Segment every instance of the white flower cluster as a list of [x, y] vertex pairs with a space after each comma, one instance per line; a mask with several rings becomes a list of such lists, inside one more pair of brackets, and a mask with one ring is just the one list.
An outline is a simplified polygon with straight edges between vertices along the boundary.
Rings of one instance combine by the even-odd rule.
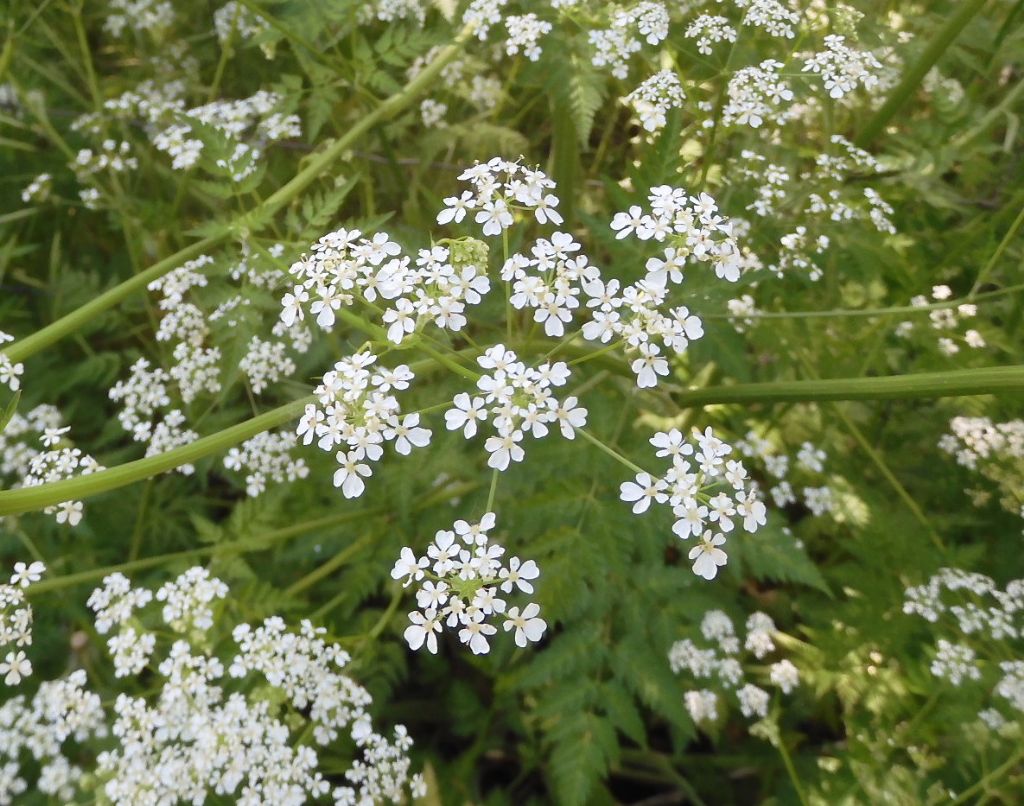
[[531, 582], [541, 573], [533, 560], [522, 561], [514, 556], [503, 563], [504, 547], [491, 541], [487, 533], [495, 527], [496, 516], [489, 512], [477, 524], [458, 519], [451, 530], [439, 530], [424, 557], [417, 557], [411, 548], [404, 547], [392, 571], [392, 577], [407, 587], [414, 582], [421, 583], [415, 592], [419, 610], [409, 613], [410, 624], [403, 636], [414, 651], [425, 645], [431, 653], [437, 653], [437, 636], [444, 626], [458, 630], [459, 639], [476, 654], [486, 654], [490, 647], [488, 639], [498, 631], [488, 618], [504, 618], [504, 631], [514, 631], [515, 645], [523, 647], [542, 638], [547, 625], [539, 616], [540, 607], [532, 602], [523, 607], [507, 607], [507, 602], [500, 594], [512, 594], [516, 589], [529, 595], [535, 591]]
[[940, 638], [937, 643], [935, 656], [930, 666], [930, 670], [934, 677], [946, 680], [955, 686], [959, 686], [964, 680], [980, 680], [981, 672], [976, 663], [976, 653], [968, 646], [961, 644], [954, 644]]
[[240, 447], [231, 448], [224, 459], [224, 466], [230, 470], [246, 473], [245, 481], [247, 496], [258, 497], [266, 491], [268, 479], [279, 484], [306, 478], [309, 473], [309, 468], [303, 459], [294, 457], [291, 452], [297, 446], [297, 437], [293, 432], [265, 432], [242, 443]]
[[[279, 617], [268, 618], [260, 625], [237, 624], [231, 634], [238, 651], [225, 663], [213, 652], [214, 604], [229, 593], [225, 584], [197, 566], [156, 591], [133, 589], [125, 577], [111, 574], [90, 598], [89, 605], [97, 614], [97, 630], [102, 634], [118, 629], [108, 641], [118, 676], [136, 675], [152, 667], [159, 683], [154, 701], [121, 693], [114, 704], [116, 746], [99, 755], [97, 769], [104, 796], [115, 804], [201, 802], [209, 796], [236, 797], [244, 803], [297, 803], [330, 795], [336, 805], [403, 801], [407, 794], [422, 795], [426, 791], [422, 778], [410, 775], [408, 752], [412, 744], [404, 728], [396, 729], [394, 742], [375, 732], [366, 710], [372, 702], [369, 693], [339, 670], [350, 661], [346, 652], [322, 639], [323, 630], [306, 621], [294, 632]], [[318, 752], [299, 738], [307, 724], [314, 743], [325, 747], [347, 734], [358, 754], [345, 774], [346, 783], [333, 787], [317, 769]], [[146, 629], [148, 604], [162, 602], [161, 619], [177, 635], [161, 660], [155, 657], [161, 629]]]
[[682, 270], [687, 262], [703, 262], [711, 264], [718, 278], [733, 282], [739, 279], [741, 259], [737, 243], [733, 235], [731, 222], [720, 215], [714, 198], [705, 192], [691, 197], [682, 189], [663, 185], [651, 188], [648, 197], [652, 212], [648, 213], [638, 206], [631, 206], [628, 212], [617, 212], [610, 225], [619, 240], [633, 235], [640, 240], [654, 240], [667, 243], [673, 251], [666, 251], [664, 260], [652, 259], [647, 262], [647, 282], [665, 287], [667, 281], [682, 282]]
[[600, 275], [598, 268], [588, 264], [588, 257], [579, 253], [581, 246], [568, 233], [554, 232], [550, 239], [539, 238], [531, 249], [532, 258], [516, 252], [502, 266], [501, 279], [511, 284], [510, 304], [517, 310], [532, 308], [534, 321], [544, 325], [545, 334], [560, 339], [565, 333], [565, 325], [571, 322], [575, 311], [580, 306], [579, 295], [586, 282], [599, 281]]
[[832, 99], [840, 99], [862, 86], [869, 91], [878, 86], [882, 63], [869, 51], [858, 50], [850, 47], [845, 43], [845, 37], [838, 35], [829, 35], [824, 38], [825, 50], [816, 53], [804, 61], [803, 71], [821, 75], [824, 86]]
[[681, 539], [696, 537], [699, 542], [689, 552], [693, 573], [710, 581], [727, 561], [727, 555], [720, 547], [726, 543], [726, 537], [736, 526], [734, 519], [742, 521], [742, 528], [751, 533], [766, 523], [766, 508], [759, 498], [756, 484], [750, 481], [741, 462], [724, 458], [732, 452], [732, 447], [720, 440], [709, 426], [703, 433], [694, 428], [694, 447], [678, 429], [656, 433], [650, 440], [658, 457], [670, 459], [672, 465], [662, 477], [656, 477], [646, 472], [638, 472], [634, 480], [620, 484], [620, 499], [631, 504], [634, 514], [646, 512], [653, 503], [670, 505], [676, 520], [671, 530]]
[[[193, 442], [198, 438], [198, 434], [190, 429], [184, 428], [185, 416], [179, 408], [171, 408], [161, 415], [160, 410], [171, 406], [168, 385], [173, 378], [167, 371], [159, 367], [150, 368], [150, 361], [140, 357], [131, 367], [129, 378], [117, 382], [109, 391], [110, 399], [123, 405], [117, 417], [124, 429], [130, 433], [134, 441], [147, 443], [146, 456], [151, 456]], [[186, 464], [177, 469], [181, 474], [188, 475], [194, 472], [194, 465]]]
[[552, 24], [539, 18], [536, 14], [531, 12], [523, 15], [506, 17], [505, 23], [508, 35], [505, 45], [507, 55], [515, 55], [522, 51], [523, 55], [531, 61], [537, 61], [542, 53], [539, 43], [540, 38], [552, 31]]
[[[784, 105], [794, 98], [788, 83], [780, 74], [785, 65], [776, 60], [768, 59], [755, 66], [745, 67], [735, 72], [727, 86], [727, 101], [722, 110], [722, 123], [727, 126], [734, 124], [758, 128], [767, 121], [777, 127], [789, 121], [794, 113]], [[704, 126], [713, 125], [713, 119], [706, 120]]]
[[[730, 162], [731, 183], [737, 187], [755, 186], [755, 198], [746, 208], [762, 218], [786, 221], [779, 213], [787, 206], [800, 208], [801, 222], [778, 238], [779, 252], [768, 262], [767, 269], [778, 277], [799, 273], [816, 282], [824, 274], [818, 259], [830, 247], [832, 225], [867, 220], [879, 233], [894, 234], [896, 229], [891, 219], [894, 210], [875, 189], [861, 187], [866, 174], [882, 172], [882, 168], [876, 159], [840, 135], [830, 137], [830, 152], [816, 154], [812, 168], [802, 171], [787, 168], [780, 154], [779, 162], [745, 148], [738, 158]], [[794, 177], [814, 188], [803, 200], [793, 197]]]
[[339, 230], [322, 237], [312, 248], [312, 253], [293, 264], [289, 270], [298, 283], [282, 299], [281, 321], [288, 326], [304, 319], [308, 310], [322, 330], [330, 331], [335, 325], [338, 309], [353, 304], [357, 293], [364, 304], [373, 305], [379, 298], [392, 303], [382, 316], [390, 340], [398, 345], [424, 322], [433, 321], [437, 327], [458, 331], [467, 323], [464, 313], [467, 304], [478, 304], [491, 286], [486, 274], [486, 254], [483, 261], [474, 260], [473, 249], [457, 244], [420, 249], [414, 265], [386, 233], [378, 233], [368, 240], [357, 230]]
[[187, 170], [197, 164], [206, 146], [194, 128], [197, 123], [212, 128], [227, 138], [230, 156], [218, 159], [215, 164], [238, 182], [254, 172], [266, 143], [301, 136], [301, 122], [297, 115], [284, 113], [279, 110], [283, 102], [282, 95], [262, 90], [246, 98], [235, 100], [217, 100], [199, 107], [182, 110], [183, 102], [161, 111], [172, 113], [161, 116], [166, 128], [152, 133], [154, 147], [172, 157], [172, 167], [177, 170]]
[[248, 344], [247, 351], [238, 365], [248, 379], [250, 387], [254, 395], [258, 395], [270, 385], [292, 374], [297, 370], [294, 361], [287, 353], [288, 346], [285, 342], [264, 340], [257, 336], [253, 336]]
[[[93, 473], [105, 469], [92, 456], [85, 454], [78, 448], [68, 446], [58, 447], [69, 427], [56, 429], [50, 428], [44, 431], [41, 441], [48, 450], [37, 453], [29, 461], [28, 468], [21, 485], [27, 487], [39, 486]], [[45, 508], [43, 513], [55, 515], [56, 523], [76, 526], [81, 521], [85, 507], [81, 501], [69, 500]]]
[[744, 294], [739, 297], [728, 300], [726, 304], [730, 317], [737, 332], [741, 333], [748, 328], [754, 326], [758, 310], [754, 298], [749, 294]]
[[41, 173], [32, 180], [22, 191], [21, 196], [22, 202], [26, 203], [43, 203], [49, 197], [52, 185], [52, 176], [48, 173]]
[[482, 41], [487, 40], [491, 26], [501, 24], [502, 10], [507, 4], [509, 0], [471, 0], [463, 14], [462, 21], [464, 26], [472, 25], [477, 38]]
[[[13, 645], [19, 649], [7, 652], [0, 664], [0, 675], [7, 686], [15, 686], [32, 673], [31, 663], [20, 648], [32, 645], [32, 631], [33, 611], [26, 599], [25, 591], [32, 584], [39, 581], [46, 569], [42, 562], [36, 561], [29, 564], [16, 562], [9, 584], [0, 584], [0, 652]], [[0, 787], [0, 801], [2, 801], [2, 787]]]
[[[696, 681], [717, 681], [717, 691], [707, 687], [686, 692], [683, 701], [696, 724], [717, 722], [719, 718], [718, 705], [724, 691], [733, 691], [742, 715], [747, 718], [767, 716], [770, 696], [766, 690], [746, 681], [746, 671], [741, 660], [742, 651], [750, 652], [758, 661], [776, 650], [773, 637], [777, 631], [773, 620], [764, 612], [754, 612], [746, 620], [746, 635], [742, 649], [732, 620], [720, 609], [705, 612], [700, 629], [704, 641], [715, 645], [703, 648], [689, 638], [678, 641], [669, 649], [668, 660], [674, 674], [687, 673]], [[786, 658], [768, 666], [768, 681], [787, 695], [799, 685], [799, 669]]]
[[[15, 363], [4, 353], [0, 350], [0, 385], [6, 386], [13, 392], [19, 391], [21, 384], [21, 377], [24, 371], [24, 367], [23, 363]], [[5, 332], [0, 331], [0, 345], [14, 341], [14, 337]]]
[[[452, 59], [441, 71], [441, 80], [446, 94], [461, 99], [482, 112], [491, 112], [502, 96], [503, 88], [501, 79], [496, 75], [483, 72], [488, 66], [486, 62], [465, 57]], [[412, 61], [406, 72], [407, 79], [411, 81], [439, 54], [442, 46], [436, 46]], [[447, 104], [428, 98], [421, 106], [421, 114], [425, 105], [432, 119], [437, 117], [437, 110], [443, 108], [442, 116], [447, 113]], [[441, 125], [440, 120], [429, 125]]]
[[120, 39], [126, 28], [139, 33], [149, 32], [156, 36], [172, 26], [175, 21], [173, 4], [167, 0], [109, 0], [108, 5], [110, 12], [104, 21], [104, 30]]
[[243, 41], [250, 40], [268, 30], [265, 22], [244, 5], [236, 0], [230, 0], [214, 12], [214, 26], [218, 42], [222, 45], [229, 43], [236, 34]]
[[447, 125], [446, 121], [446, 117], [448, 110], [448, 105], [431, 98], [427, 98], [421, 102], [420, 107], [421, 118], [425, 128], [442, 128]]
[[[959, 353], [962, 345], [970, 349], [982, 349], [988, 345], [984, 337], [977, 329], [967, 328], [962, 335], [950, 332], [960, 328], [962, 320], [971, 319], [977, 316], [977, 306], [971, 302], [939, 308], [929, 311], [928, 316], [931, 328], [939, 333], [948, 333], [937, 338], [937, 345], [940, 352], [948, 357]], [[931, 299], [924, 295], [916, 295], [909, 301], [913, 307], [922, 308], [932, 304], [944, 302], [952, 297], [952, 291], [948, 285], [940, 284], [932, 287]], [[907, 338], [916, 328], [914, 322], [908, 320], [897, 325], [896, 334], [901, 338]]]
[[744, 25], [761, 28], [774, 37], [792, 39], [796, 36], [796, 27], [800, 22], [800, 14], [796, 9], [798, 4], [793, 0], [789, 0], [789, 7], [778, 0], [733, 0], [738, 8], [745, 9], [743, 20]]
[[657, 132], [667, 124], [666, 114], [672, 109], [681, 108], [686, 96], [676, 73], [670, 70], [663, 70], [644, 81], [624, 98], [624, 102], [631, 106], [646, 131]]
[[320, 404], [308, 404], [295, 432], [307, 446], [316, 438], [318, 447], [326, 451], [332, 451], [341, 444], [347, 446], [335, 453], [339, 466], [334, 475], [334, 486], [340, 487], [345, 498], [359, 497], [365, 489], [364, 479], [373, 474], [368, 462], [378, 461], [383, 455], [383, 443], [393, 441], [395, 452], [407, 456], [414, 447], [423, 447], [430, 443], [431, 430], [419, 426], [420, 415], [416, 413], [402, 416], [399, 402], [392, 392], [407, 390], [414, 375], [406, 364], [372, 371], [368, 368], [376, 362], [377, 356], [369, 352], [359, 352], [340, 361], [324, 375], [315, 392]]
[[628, 9], [619, 9], [613, 15], [610, 28], [590, 30], [588, 34], [590, 44], [593, 49], [592, 62], [596, 67], [609, 67], [613, 77], [624, 80], [628, 73], [628, 61], [632, 54], [640, 51], [645, 40], [649, 45], [656, 46], [668, 36], [670, 18], [665, 3], [644, 1]]
[[[0, 803], [14, 803], [16, 797], [29, 791], [29, 781], [23, 776], [33, 769], [39, 774], [31, 789], [61, 803], [73, 803], [85, 777], [85, 772], [69, 759], [77, 757], [77, 751], [68, 747], [66, 757], [61, 746], [70, 739], [79, 745], [89, 739], [105, 737], [108, 733], [99, 696], [85, 690], [86, 672], [78, 668], [64, 679], [42, 682], [30, 701], [20, 695], [0, 704], [0, 761], [6, 759], [7, 763], [0, 763]], [[28, 758], [33, 759], [31, 764], [25, 763]]]
[[[792, 504], [801, 504], [806, 507], [817, 517], [832, 512], [835, 507], [835, 496], [832, 490], [821, 477], [825, 472], [826, 452], [809, 441], [802, 443], [793, 462], [787, 453], [779, 451], [771, 441], [750, 430], [744, 439], [737, 441], [736, 448], [745, 458], [758, 460], [763, 466], [767, 474], [776, 480], [768, 492], [777, 508], [783, 508]], [[795, 465], [797, 476], [803, 483], [796, 490], [790, 474]]]
[[[1024, 420], [1018, 419], [995, 423], [991, 418], [959, 416], [950, 420], [950, 434], [943, 435], [939, 442], [939, 447], [956, 458], [958, 464], [979, 474], [996, 485], [1000, 505], [1007, 511], [1024, 517]], [[967, 490], [976, 506], [984, 506], [991, 498], [991, 492], [984, 490]]]
[[521, 462], [525, 457], [525, 450], [522, 444], [526, 433], [538, 439], [548, 435], [551, 427], [556, 425], [565, 439], [575, 439], [575, 429], [586, 425], [587, 410], [577, 405], [577, 397], [571, 396], [560, 401], [553, 395], [553, 388], [566, 385], [570, 375], [568, 367], [564, 362], [546, 362], [533, 369], [517, 359], [516, 353], [499, 344], [488, 349], [476, 362], [489, 373], [479, 378], [477, 385], [482, 397], [460, 392], [454, 397], [453, 406], [445, 415], [447, 430], [461, 430], [467, 440], [477, 433], [478, 424], [490, 419], [496, 433], [486, 439], [484, 448], [489, 453], [488, 466], [499, 471], [507, 470], [512, 462]]
[[540, 170], [528, 168], [517, 163], [495, 157], [487, 162], [476, 164], [459, 175], [459, 181], [469, 181], [474, 190], [465, 190], [460, 196], [445, 198], [446, 209], [437, 216], [438, 224], [460, 223], [468, 212], [476, 211], [473, 220], [481, 225], [484, 236], [499, 236], [515, 223], [515, 210], [531, 211], [539, 223], [561, 224], [563, 219], [556, 209], [559, 199], [549, 192], [556, 184]]
[[71, 166], [80, 180], [84, 182], [93, 175], [104, 170], [109, 170], [115, 174], [137, 169], [139, 161], [132, 154], [131, 144], [125, 141], [119, 142], [111, 139], [107, 139], [102, 142], [101, 149], [97, 152], [87, 148], [79, 150]]
[[[1019, 641], [1024, 634], [1024, 579], [1012, 580], [1001, 590], [989, 576], [953, 568], [943, 568], [924, 584], [906, 589], [903, 613], [916, 615], [933, 624], [939, 624], [956, 632], [956, 642], [939, 637], [930, 669], [935, 676], [958, 687], [966, 681], [985, 681], [989, 676], [983, 669], [994, 664], [980, 662], [972, 640], [980, 639], [979, 645], [992, 651], [991, 642], [995, 642], [1000, 656], [1020, 657]], [[995, 694], [1006, 701], [1017, 712], [1024, 713], [1024, 662], [1012, 660], [998, 663], [1002, 674], [992, 689]]]
[[685, 32], [685, 36], [690, 39], [695, 39], [698, 52], [703, 55], [711, 55], [713, 51], [713, 45], [726, 41], [734, 44], [737, 39], [737, 32], [729, 23], [727, 17], [707, 14], [701, 14], [690, 23]]
[[15, 412], [5, 428], [0, 431], [0, 475], [16, 483], [20, 483], [29, 472], [32, 460], [41, 452], [34, 446], [42, 440], [45, 448], [66, 430], [62, 425], [62, 416], [56, 407], [46, 404], [40, 404], [24, 415]]

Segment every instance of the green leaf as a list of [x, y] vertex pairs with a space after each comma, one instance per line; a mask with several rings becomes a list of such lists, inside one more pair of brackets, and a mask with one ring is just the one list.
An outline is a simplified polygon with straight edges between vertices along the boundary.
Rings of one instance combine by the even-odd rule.
[[15, 392], [0, 416], [0, 434], [4, 431], [16, 412], [21, 395], [21, 390]]
[[616, 681], [610, 681], [601, 686], [600, 704], [616, 728], [633, 741], [640, 745], [646, 745], [646, 733], [642, 717], [634, 702], [632, 697], [623, 685]]
[[753, 535], [744, 532], [733, 545], [738, 550], [737, 566], [756, 579], [798, 583], [815, 588], [831, 596], [831, 590], [818, 568], [792, 534], [770, 524]]
[[550, 768], [558, 803], [572, 806], [591, 802], [591, 794], [596, 784], [606, 773], [610, 765], [617, 760], [618, 750], [614, 729], [609, 722], [592, 713], [577, 713], [559, 720], [551, 734], [553, 746], [550, 762]]

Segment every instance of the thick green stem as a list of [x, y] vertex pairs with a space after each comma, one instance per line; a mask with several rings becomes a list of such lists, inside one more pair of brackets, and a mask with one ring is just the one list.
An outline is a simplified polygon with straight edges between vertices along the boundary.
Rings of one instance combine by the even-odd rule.
[[973, 18], [982, 8], [988, 0], [962, 0], [956, 12], [938, 32], [918, 58], [903, 74], [903, 78], [884, 103], [858, 134], [854, 143], [861, 148], [867, 148], [890, 121], [904, 106], [916, 92], [924, 77]]
[[48, 484], [0, 492], [0, 515], [8, 515], [37, 510], [69, 500], [78, 500], [130, 484], [193, 462], [211, 454], [217, 453], [265, 431], [278, 427], [299, 417], [307, 403], [315, 402], [315, 398], [311, 396], [282, 406], [184, 446], [149, 457], [90, 474]]
[[742, 384], [689, 390], [673, 396], [675, 401], [685, 407], [719, 403], [754, 403], [933, 398], [1024, 392], [1024, 365], [878, 377], [833, 379]]
[[[320, 153], [314, 156], [304, 168], [254, 210], [241, 218], [237, 225], [255, 227], [272, 216], [318, 178], [364, 134], [378, 124], [393, 117], [408, 107], [417, 96], [434, 83], [443, 69], [460, 51], [473, 32], [467, 25], [447, 47], [399, 92], [390, 97], [361, 119]], [[4, 352], [12, 362], [20, 362], [80, 328], [100, 314], [185, 262], [225, 242], [237, 227], [226, 227], [222, 233], [206, 238], [171, 255], [33, 334], [6, 347]]]

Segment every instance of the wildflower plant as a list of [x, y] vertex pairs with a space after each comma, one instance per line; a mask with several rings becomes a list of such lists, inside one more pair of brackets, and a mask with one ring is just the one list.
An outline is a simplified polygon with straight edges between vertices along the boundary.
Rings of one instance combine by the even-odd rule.
[[[1020, 783], [1019, 577], [1021, 332], [1019, 145], [1021, 31], [1013, 2], [800, 3], [787, 1], [335, 0], [102, 1], [9, 5], [0, 62], [0, 553], [12, 574], [0, 588], [0, 801], [322, 803], [481, 802], [844, 802], [1014, 802]], [[724, 766], [707, 767], [708, 741]]]

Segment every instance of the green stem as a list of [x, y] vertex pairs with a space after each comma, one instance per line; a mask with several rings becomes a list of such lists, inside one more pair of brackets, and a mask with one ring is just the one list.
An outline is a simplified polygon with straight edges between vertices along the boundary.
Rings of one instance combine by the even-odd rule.
[[911, 305], [860, 309], [836, 309], [816, 311], [788, 311], [774, 312], [758, 311], [748, 314], [701, 314], [702, 319], [790, 319], [860, 317], [868, 317], [925, 313], [936, 310], [955, 308], [964, 303], [972, 303], [981, 300], [997, 298], [1024, 290], [1024, 284], [1018, 284], [993, 291], [953, 300], [949, 300], [918, 306]]
[[[29, 595], [59, 590], [100, 579], [112, 573], [137, 571], [183, 559], [190, 559], [212, 554], [243, 553], [267, 550], [273, 545], [322, 528], [353, 521], [360, 521], [387, 513], [386, 509], [378, 508], [356, 510], [314, 519], [249, 537], [243, 540], [228, 542], [133, 560], [119, 564], [46, 579], [29, 587]], [[452, 487], [453, 495], [460, 493], [464, 488], [457, 485]], [[437, 500], [435, 496], [427, 499], [423, 502]]]
[[263, 432], [280, 426], [300, 416], [306, 404], [314, 402], [316, 397], [310, 396], [277, 408], [184, 446], [149, 457], [133, 461], [91, 474], [43, 485], [0, 492], [0, 515], [8, 515], [41, 509], [70, 500], [78, 500], [121, 487], [176, 468], [221, 451]]
[[294, 583], [286, 589], [285, 594], [289, 596], [293, 596], [307, 589], [343, 566], [365, 546], [374, 541], [375, 536], [372, 532], [353, 542], [336, 554], [330, 559]]
[[675, 395], [674, 400], [684, 407], [721, 403], [755, 403], [932, 398], [1024, 392], [1024, 365], [864, 378], [852, 378], [741, 384], [690, 390]]
[[890, 94], [888, 98], [858, 134], [854, 141], [857, 146], [865, 149], [878, 136], [889, 122], [903, 107], [915, 93], [924, 77], [973, 18], [985, 6], [986, 0], [963, 0], [957, 11], [938, 32], [918, 58], [903, 74], [903, 78]]
[[[457, 56], [472, 33], [472, 26], [466, 26], [450, 45], [441, 50], [437, 57], [401, 90], [364, 116], [329, 146], [309, 161], [307, 166], [238, 223], [252, 227], [271, 217], [317, 179], [363, 135], [379, 123], [394, 117], [409, 106], [415, 98], [434, 82], [444, 67]], [[33, 334], [8, 346], [4, 351], [12, 362], [18, 363], [83, 326], [100, 314], [178, 266], [185, 261], [225, 242], [235, 229], [233, 225], [222, 232], [185, 248], [129, 279]]]
[[986, 133], [1002, 117], [1009, 117], [1009, 113], [1018, 98], [1024, 90], [1024, 79], [1021, 79], [1010, 92], [1006, 94], [1000, 103], [987, 112], [976, 125], [951, 140], [951, 149], [954, 153], [960, 151], [978, 137]]
[[645, 473], [644, 469], [640, 467], [586, 431], [581, 428], [575, 428], [575, 432], [607, 454], [615, 459], [625, 466], [637, 473]]
[[32, 334], [9, 345], [4, 350], [10, 360], [16, 363], [24, 360], [89, 323], [109, 308], [113, 307], [132, 294], [146, 288], [148, 284], [189, 260], [220, 244], [227, 238], [227, 234], [206, 238], [185, 248], [153, 265], [148, 269], [117, 285], [68, 314]]
[[991, 782], [1010, 770], [1024, 759], [1024, 750], [1020, 750], [1009, 758], [1006, 762], [992, 770], [981, 779], [973, 785], [960, 794], [955, 800], [951, 801], [951, 806], [956, 806], [959, 804], [968, 802], [972, 798], [981, 791], [987, 788]]
[[862, 432], [847, 415], [836, 405], [835, 410], [847, 429], [864, 452], [872, 461], [876, 467], [924, 529], [935, 546], [941, 554], [946, 554], [946, 548], [940, 536], [930, 522], [921, 508], [888, 466], [880, 454], [869, 442]]
[[782, 737], [780, 735], [777, 745], [788, 775], [793, 786], [796, 794], [802, 806], [809, 806], [809, 802], [804, 792], [791, 757]]
[[968, 298], [973, 298], [976, 292], [984, 283], [987, 277], [1024, 223], [1024, 206], [1022, 206], [1016, 218], [1012, 223], [990, 258], [979, 273], [969, 293]]

